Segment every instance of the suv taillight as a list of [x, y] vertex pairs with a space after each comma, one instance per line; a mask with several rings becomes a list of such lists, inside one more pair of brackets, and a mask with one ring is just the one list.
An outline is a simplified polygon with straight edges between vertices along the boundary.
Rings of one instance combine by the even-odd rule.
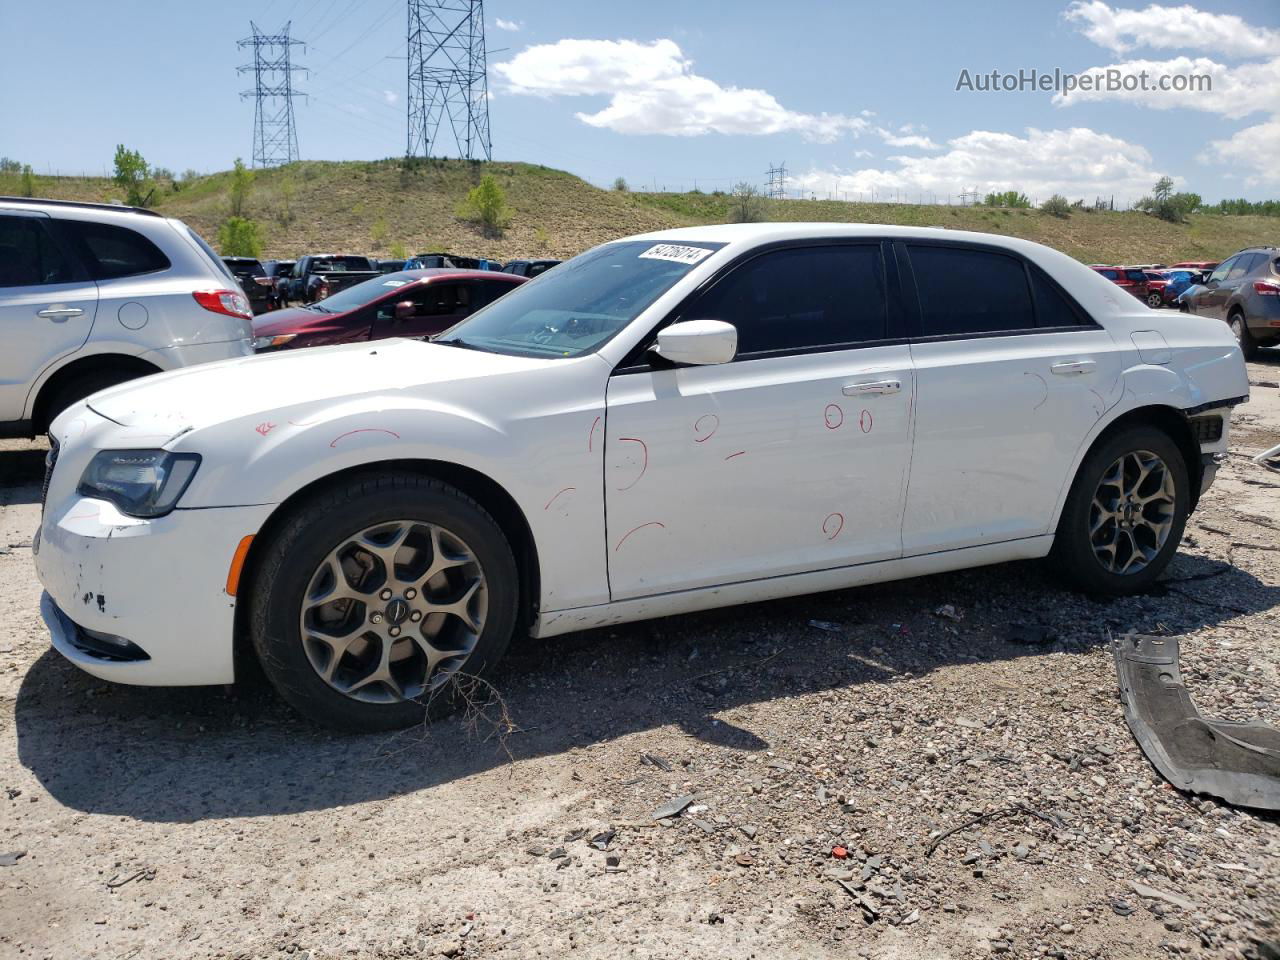
[[1264, 296], [1280, 296], [1280, 284], [1275, 281], [1264, 280], [1254, 281], [1254, 289], [1257, 294]]
[[217, 313], [252, 320], [252, 314], [247, 301], [243, 293], [226, 289], [193, 291], [192, 296], [204, 309]]

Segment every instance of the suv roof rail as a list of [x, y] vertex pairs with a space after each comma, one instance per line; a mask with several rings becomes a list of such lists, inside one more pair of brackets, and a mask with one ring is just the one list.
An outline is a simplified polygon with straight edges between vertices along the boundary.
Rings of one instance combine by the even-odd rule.
[[163, 217], [163, 215], [153, 210], [120, 204], [27, 197], [0, 196], [0, 204], [13, 204], [50, 205], [59, 207], [78, 208], [127, 212], [156, 217]]

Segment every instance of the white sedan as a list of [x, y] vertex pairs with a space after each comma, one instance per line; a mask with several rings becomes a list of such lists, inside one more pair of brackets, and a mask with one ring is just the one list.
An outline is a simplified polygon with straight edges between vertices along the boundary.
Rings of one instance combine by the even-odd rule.
[[119, 682], [160, 685], [231, 683], [240, 639], [287, 701], [308, 717], [346, 729], [400, 727], [448, 709], [459, 679], [491, 668], [517, 633], [544, 637], [594, 626], [1047, 555], [1083, 590], [1128, 594], [1151, 586], [1175, 553], [1186, 520], [1226, 451], [1229, 408], [1248, 399], [1245, 363], [1228, 328], [1193, 316], [1154, 312], [1065, 254], [1023, 240], [954, 231], [865, 225], [769, 224], [698, 227], [620, 240], [597, 247], [494, 302], [432, 342], [393, 340], [237, 360], [165, 374], [96, 394], [57, 419], [36, 558], [54, 647], [90, 674]]

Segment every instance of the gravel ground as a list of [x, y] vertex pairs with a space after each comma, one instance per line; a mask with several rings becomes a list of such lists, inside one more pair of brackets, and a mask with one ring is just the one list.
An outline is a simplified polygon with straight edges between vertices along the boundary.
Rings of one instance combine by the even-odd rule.
[[[1168, 578], [1150, 595], [1107, 603], [1063, 591], [1040, 564], [1008, 565], [524, 643], [495, 677], [516, 729], [456, 719], [391, 737], [339, 737], [294, 718], [255, 677], [233, 689], [134, 689], [93, 681], [49, 651], [30, 554], [43, 453], [38, 444], [0, 443], [0, 832], [0, 955], [16, 957], [532, 957], [536, 956], [961, 958], [966, 957], [1261, 957], [1280, 936], [1280, 820], [1174, 792], [1143, 758], [1123, 721], [1107, 635], [1131, 630], [1180, 636], [1186, 682], [1204, 713], [1280, 723], [1280, 478], [1244, 456], [1280, 442], [1280, 355], [1250, 366], [1254, 398], [1235, 415], [1232, 459], [1192, 520]], [[672, 799], [681, 814], [655, 821], [653, 812]]]

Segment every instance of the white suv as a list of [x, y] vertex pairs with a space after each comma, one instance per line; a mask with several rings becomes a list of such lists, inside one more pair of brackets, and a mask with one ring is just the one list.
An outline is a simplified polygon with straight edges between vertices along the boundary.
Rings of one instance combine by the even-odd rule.
[[119, 206], [0, 197], [0, 331], [5, 347], [0, 353], [0, 436], [32, 436], [44, 430], [63, 409], [97, 391], [142, 376], [203, 362], [245, 356], [251, 353], [251, 312], [238, 284], [203, 240], [183, 223], [147, 210]]

